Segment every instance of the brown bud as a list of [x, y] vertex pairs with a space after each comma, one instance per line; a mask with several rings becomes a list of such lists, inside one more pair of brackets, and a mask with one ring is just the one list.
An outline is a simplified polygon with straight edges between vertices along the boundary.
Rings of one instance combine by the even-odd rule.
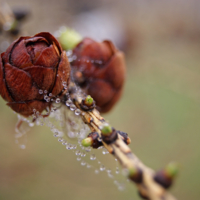
[[33, 109], [35, 109], [41, 113], [46, 107], [51, 105], [51, 100], [50, 102], [44, 101], [44, 94], [40, 94], [38, 90], [45, 91], [45, 89], [48, 93], [52, 93], [51, 97], [53, 98], [64, 93], [64, 89], [63, 82], [66, 82], [67, 85], [69, 81], [70, 68], [66, 54], [62, 49], [58, 42], [51, 34], [46, 32], [42, 32], [32, 37], [21, 37], [17, 40], [12, 43], [5, 53], [2, 53], [0, 59], [0, 93], [3, 98], [8, 102], [7, 105], [11, 107], [14, 111], [22, 115], [27, 116], [33, 114]]
[[125, 68], [124, 57], [123, 53], [116, 49], [112, 42], [108, 41], [104, 41], [100, 43], [88, 38], [86, 38], [77, 45], [73, 51], [73, 53], [76, 58], [71, 64], [75, 81], [85, 90], [85, 92], [93, 97], [100, 112], [107, 112], [111, 109], [121, 96], [123, 86], [125, 78]]
[[92, 132], [87, 136], [91, 138], [92, 138], [92, 145], [91, 146], [96, 149], [103, 145], [101, 141], [100, 139], [99, 141], [99, 136], [98, 132]]
[[165, 170], [163, 170], [156, 172], [156, 173], [154, 177], [154, 180], [162, 186], [167, 189], [172, 185], [173, 180], [169, 177], [168, 177], [164, 171]]

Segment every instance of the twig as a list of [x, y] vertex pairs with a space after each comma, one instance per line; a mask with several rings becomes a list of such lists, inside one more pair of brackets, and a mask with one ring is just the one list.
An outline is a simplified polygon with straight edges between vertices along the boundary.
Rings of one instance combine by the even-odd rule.
[[[110, 142], [107, 141], [105, 136], [102, 133], [102, 128], [105, 124], [105, 120], [103, 118], [95, 108], [93, 110], [87, 111], [81, 106], [84, 99], [85, 98], [76, 92], [71, 94], [71, 98], [72, 98], [75, 104], [82, 112], [82, 118], [84, 122], [88, 125], [93, 133], [98, 133], [98, 137], [102, 139], [101, 143], [109, 152], [115, 156], [123, 168], [127, 170], [128, 177], [134, 182], [135, 182], [138, 189], [139, 194], [143, 197], [147, 199], [154, 200], [176, 200], [176, 198], [171, 195], [162, 185], [155, 181], [156, 172], [146, 166], [132, 153], [130, 149], [124, 141], [122, 136], [117, 132], [113, 128], [112, 134], [108, 136], [111, 137], [116, 133], [116, 138]], [[91, 142], [91, 137], [89, 137], [84, 140]]]

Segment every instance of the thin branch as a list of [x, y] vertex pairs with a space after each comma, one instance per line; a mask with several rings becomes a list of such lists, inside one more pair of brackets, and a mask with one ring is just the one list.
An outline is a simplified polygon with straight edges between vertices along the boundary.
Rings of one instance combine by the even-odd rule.
[[[151, 169], [143, 164], [137, 157], [137, 156], [132, 153], [130, 149], [124, 141], [122, 136], [117, 132], [117, 138], [110, 143], [105, 140], [102, 134], [102, 128], [105, 124], [105, 121], [98, 111], [94, 108], [93, 110], [87, 111], [81, 106], [84, 99], [84, 97], [77, 93], [72, 93], [71, 96], [75, 104], [82, 112], [82, 117], [83, 121], [87, 124], [93, 133], [98, 133], [99, 138], [102, 139], [101, 142], [106, 149], [117, 159], [123, 168], [127, 170], [128, 177], [135, 183], [141, 196], [147, 199], [154, 200], [176, 200], [176, 198], [171, 195], [162, 185], [155, 181], [156, 172]], [[136, 173], [130, 173], [134, 169]], [[114, 130], [112, 134], [116, 133]], [[92, 139], [88, 137], [89, 141]]]

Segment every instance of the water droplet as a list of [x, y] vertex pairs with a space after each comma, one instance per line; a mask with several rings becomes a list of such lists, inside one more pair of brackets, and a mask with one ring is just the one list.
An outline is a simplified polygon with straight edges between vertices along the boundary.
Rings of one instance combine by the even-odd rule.
[[60, 103], [60, 98], [56, 98], [56, 102], [55, 100], [56, 103]]
[[95, 160], [96, 158], [95, 154], [93, 154], [90, 156], [90, 160]]
[[52, 95], [52, 93], [49, 93], [50, 98]]
[[39, 92], [39, 94], [43, 94], [43, 90], [40, 89]]
[[81, 157], [85, 157], [86, 155], [86, 153], [82, 152], [81, 155]]
[[111, 178], [115, 177], [110, 173], [108, 173], [108, 177]]
[[111, 173], [111, 169], [107, 169], [107, 173]]
[[77, 135], [73, 132], [70, 131], [66, 134], [71, 138], [75, 138], [76, 136]]
[[66, 102], [66, 106], [70, 106], [72, 103], [72, 102], [69, 98]]
[[74, 153], [78, 156], [81, 154], [80, 150], [78, 150]]
[[54, 137], [58, 137], [58, 134], [54, 134]]
[[116, 159], [115, 157], [115, 161], [118, 161], [117, 157]]
[[77, 115], [77, 116], [81, 114], [81, 110], [80, 109], [76, 109], [75, 111], [75, 115]]
[[67, 86], [67, 82], [64, 81], [62, 85], [65, 86]]
[[86, 164], [85, 160], [84, 162], [83, 160], [81, 163], [82, 166], [85, 166]]
[[[51, 110], [51, 112], [55, 112], [57, 109], [54, 107], [52, 107]], [[51, 100], [52, 100], [52, 99], [51, 98]]]
[[87, 164], [87, 168], [91, 168], [91, 165]]
[[102, 152], [103, 155], [104, 153], [104, 155], [109, 153], [105, 148]]
[[78, 142], [81, 146], [82, 138], [79, 138], [78, 141]]
[[118, 174], [119, 174], [119, 168], [117, 166], [116, 169], [115, 173]]
[[44, 93], [47, 94], [47, 90], [44, 90]]
[[80, 161], [81, 159], [81, 157], [77, 157], [77, 161]]
[[88, 152], [92, 151], [91, 150], [91, 147], [85, 147], [85, 151]]
[[73, 103], [71, 106], [70, 104], [70, 110], [73, 111], [77, 108], [76, 107]]
[[66, 139], [65, 141], [62, 137], [62, 145], [67, 145]]
[[73, 149], [73, 145], [69, 143], [69, 144], [66, 145], [66, 149], [68, 150], [72, 150]]
[[34, 123], [29, 123], [29, 126], [32, 127], [34, 126]]
[[76, 60], [77, 58], [76, 54], [75, 56], [74, 54], [72, 57], [73, 60]]
[[100, 171], [104, 171], [105, 170], [105, 166], [103, 165], [100, 166]]
[[46, 99], [49, 98], [47, 95], [44, 95], [44, 100], [48, 100]]
[[95, 170], [95, 174], [98, 174], [99, 172], [99, 170]]
[[118, 190], [123, 191], [125, 190], [125, 185], [123, 183], [119, 183], [118, 186]]
[[22, 149], [25, 149], [26, 147], [26, 145], [22, 144], [18, 146]]
[[70, 50], [66, 51], [66, 55], [69, 56], [73, 55], [72, 54], [72, 52], [73, 51]]
[[46, 96], [48, 97], [45, 98], [46, 102], [50, 102], [51, 98], [50, 100], [50, 97]]

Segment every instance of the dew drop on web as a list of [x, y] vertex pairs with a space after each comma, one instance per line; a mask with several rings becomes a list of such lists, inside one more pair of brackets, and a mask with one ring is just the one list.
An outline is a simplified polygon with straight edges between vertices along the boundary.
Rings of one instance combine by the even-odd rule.
[[118, 172], [120, 172], [118, 167], [116, 167], [116, 169], [115, 173], [118, 174], [120, 173]]
[[72, 103], [72, 101], [70, 99], [66, 101], [66, 106], [70, 106]]
[[62, 136], [61, 138], [60, 136], [58, 139], [58, 142], [62, 142], [63, 140]]
[[73, 104], [70, 105], [70, 110], [73, 111], [76, 109], [76, 106]]
[[77, 161], [80, 161], [81, 159], [81, 157], [77, 157]]
[[84, 162], [83, 160], [81, 163], [82, 166], [85, 166], [86, 164], [85, 160]]
[[75, 111], [75, 115], [77, 115], [77, 116], [81, 114], [81, 110], [80, 109], [76, 109]]
[[81, 157], [85, 157], [86, 155], [86, 153], [82, 152], [81, 155]]
[[[79, 162], [79, 165], [85, 167], [85, 170], [89, 169], [93, 169], [95, 174], [101, 173], [110, 179], [117, 180], [120, 174], [119, 167], [113, 167], [113, 174], [111, 171], [110, 166], [106, 166], [109, 164], [107, 158], [107, 156], [103, 156], [110, 153], [103, 147], [101, 147], [97, 150], [95, 150], [90, 147], [83, 147], [81, 144], [82, 139], [86, 138], [89, 133], [91, 132], [88, 126], [84, 124], [80, 116], [86, 114], [83, 112], [74, 105], [71, 99], [68, 98], [63, 104], [60, 104], [63, 99], [52, 97], [52, 94], [47, 92], [48, 91], [43, 91], [44, 98], [47, 102], [48, 99], [54, 99], [53, 106], [49, 110], [50, 116], [44, 119], [39, 112], [34, 109], [32, 117], [31, 115], [31, 120], [27, 121], [30, 127], [37, 125], [46, 125], [53, 134], [55, 138], [62, 146], [68, 150], [67, 153], [72, 153], [77, 161]], [[18, 142], [19, 147], [23, 149], [26, 144], [23, 139], [23, 142]], [[116, 185], [120, 191], [122, 187], [118, 183]], [[35, 122], [31, 121], [35, 118]], [[63, 86], [66, 84], [63, 82]], [[125, 180], [126, 184], [128, 182]], [[116, 165], [116, 162], [113, 163]], [[98, 140], [101, 141], [101, 139]]]
[[104, 154], [109, 154], [109, 152], [105, 149], [102, 150], [102, 154], [106, 155]]
[[90, 160], [95, 160], [96, 158], [95, 154], [93, 154], [90, 156]]
[[104, 171], [105, 170], [105, 166], [104, 165], [100, 165], [100, 171]]
[[74, 153], [78, 156], [80, 156], [81, 153], [80, 150], [78, 150]]
[[60, 101], [60, 98], [56, 98], [55, 102], [58, 103], [60, 103], [61, 99]]

